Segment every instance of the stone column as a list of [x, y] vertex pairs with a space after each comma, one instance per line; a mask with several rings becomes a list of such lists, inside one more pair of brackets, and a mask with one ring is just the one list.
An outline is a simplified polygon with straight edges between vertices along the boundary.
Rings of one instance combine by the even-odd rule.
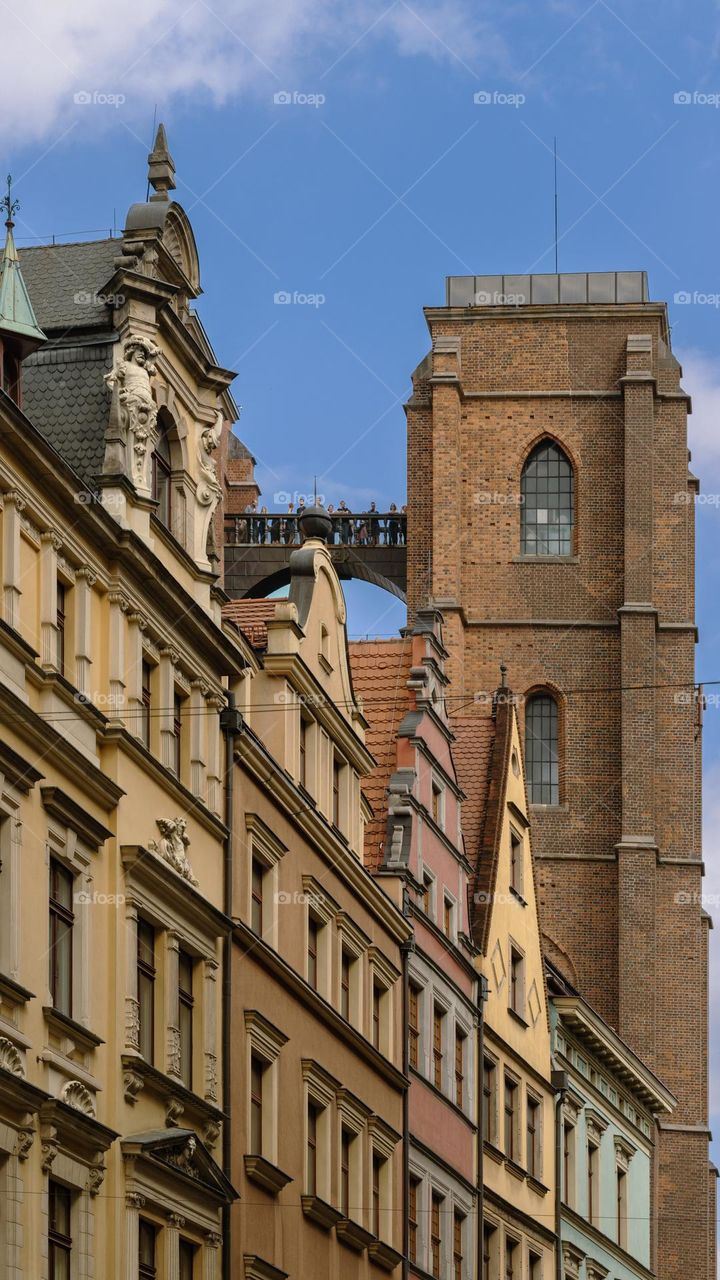
[[142, 738], [143, 728], [142, 678], [143, 658], [143, 634], [147, 626], [147, 620], [141, 615], [132, 611], [127, 617], [128, 629], [127, 664], [126, 672], [127, 690], [127, 717], [129, 730], [136, 738]]
[[219, 714], [225, 705], [223, 698], [212, 695], [206, 698], [207, 750], [207, 804], [213, 813], [221, 814], [223, 785], [222, 780], [225, 766], [224, 757], [224, 744], [219, 725]]
[[20, 584], [20, 516], [25, 507], [25, 500], [15, 491], [9, 491], [3, 497], [3, 616], [8, 625], [17, 629], [19, 624], [19, 610], [21, 593]]
[[209, 1101], [216, 1103], [218, 1096], [217, 1063], [217, 975], [219, 966], [215, 958], [209, 958], [204, 961], [203, 969], [204, 973], [204, 1057], [205, 1071], [204, 1076], [205, 1098]]
[[127, 1193], [126, 1198], [126, 1215], [125, 1234], [126, 1256], [126, 1269], [125, 1273], [129, 1280], [137, 1280], [139, 1261], [139, 1218], [141, 1209], [145, 1206], [145, 1199], [142, 1195], [135, 1193]]
[[170, 1213], [167, 1218], [167, 1226], [165, 1232], [166, 1260], [166, 1272], [167, 1280], [179, 1280], [179, 1250], [180, 1232], [185, 1224], [185, 1219], [180, 1214]]
[[179, 960], [180, 938], [175, 932], [168, 931], [166, 935], [166, 981], [165, 992], [166, 1014], [166, 1050], [167, 1056], [166, 1073], [180, 1080], [180, 1067], [179, 997], [178, 993], [179, 977]]
[[173, 726], [175, 686], [174, 669], [178, 654], [169, 648], [160, 649], [159, 674], [159, 699], [160, 751], [161, 763], [174, 772], [175, 766], [175, 739]]
[[43, 667], [58, 670], [57, 591], [57, 557], [62, 544], [61, 539], [53, 530], [41, 532], [40, 570], [41, 661]]
[[193, 680], [191, 684], [190, 705], [191, 772], [191, 789], [193, 794], [204, 801], [206, 790], [206, 768], [208, 729], [206, 700], [207, 686], [203, 680]]
[[138, 914], [135, 902], [127, 900], [125, 910], [126, 932], [126, 967], [125, 1024], [125, 1049], [133, 1053], [139, 1053], [139, 1005], [137, 979], [137, 946]]
[[76, 571], [74, 592], [75, 598], [75, 682], [78, 689], [83, 695], [93, 700], [90, 684], [92, 633], [92, 589], [96, 581], [96, 575], [88, 566], [84, 566]]
[[109, 647], [110, 651], [109, 674], [109, 703], [108, 710], [109, 718], [113, 720], [122, 720], [125, 707], [125, 653], [126, 623], [125, 619], [129, 606], [127, 598], [121, 592], [111, 592], [109, 596], [110, 615], [109, 628]]
[[222, 1244], [222, 1236], [217, 1232], [208, 1232], [205, 1237], [205, 1246], [203, 1250], [203, 1280], [216, 1280], [219, 1273], [219, 1251]]

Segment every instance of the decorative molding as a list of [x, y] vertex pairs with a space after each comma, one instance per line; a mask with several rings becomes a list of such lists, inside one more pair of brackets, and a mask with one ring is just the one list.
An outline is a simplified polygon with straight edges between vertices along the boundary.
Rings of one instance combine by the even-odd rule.
[[201, 1177], [201, 1172], [196, 1163], [197, 1151], [197, 1140], [194, 1136], [190, 1136], [182, 1147], [178, 1150], [168, 1152], [165, 1158], [170, 1165], [197, 1180]]
[[148, 849], [161, 857], [180, 875], [196, 888], [198, 881], [194, 874], [187, 855], [190, 842], [187, 832], [187, 822], [182, 816], [171, 819], [160, 818], [155, 821], [161, 833], [159, 840], [153, 840], [148, 843]]
[[69, 1106], [87, 1116], [96, 1118], [96, 1109], [93, 1096], [82, 1082], [75, 1080], [70, 1080], [64, 1086], [60, 1095], [61, 1100]]
[[28, 1158], [35, 1136], [35, 1130], [29, 1127], [17, 1130], [17, 1137], [13, 1153], [20, 1161], [24, 1161]]
[[105, 449], [102, 475], [116, 477], [123, 476], [130, 480], [140, 494], [150, 496], [149, 469], [150, 457], [158, 439], [157, 422], [158, 407], [153, 396], [151, 380], [155, 375], [160, 349], [144, 335], [129, 334], [124, 342], [122, 357], [111, 371], [104, 375], [104, 381], [112, 394], [111, 408], [105, 435]]
[[144, 1081], [141, 1075], [126, 1066], [123, 1071], [123, 1085], [125, 1101], [134, 1106], [138, 1095], [144, 1087]]
[[4, 1037], [0, 1037], [0, 1069], [3, 1069], [20, 1078], [25, 1079], [26, 1073], [23, 1058], [16, 1046], [9, 1040]]
[[167, 1128], [179, 1127], [179, 1122], [185, 1110], [184, 1103], [177, 1098], [168, 1098], [165, 1110], [165, 1124]]
[[627, 1173], [631, 1161], [637, 1149], [632, 1143], [621, 1135], [615, 1133], [614, 1140], [616, 1167]]
[[87, 1184], [87, 1189], [91, 1197], [96, 1197], [101, 1188], [106, 1172], [105, 1164], [99, 1163], [91, 1166], [89, 1170]]

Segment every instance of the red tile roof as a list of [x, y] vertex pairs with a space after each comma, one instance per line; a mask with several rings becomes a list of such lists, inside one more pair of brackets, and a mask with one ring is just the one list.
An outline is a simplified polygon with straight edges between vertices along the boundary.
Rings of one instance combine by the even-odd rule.
[[223, 619], [236, 623], [256, 650], [264, 650], [267, 645], [267, 623], [275, 617], [275, 605], [279, 602], [277, 597], [270, 599], [248, 599], [234, 600], [223, 605], [222, 612]]
[[459, 784], [466, 796], [462, 808], [462, 823], [466, 855], [474, 867], [478, 857], [487, 804], [490, 770], [495, 733], [495, 722], [488, 713], [479, 709], [471, 711], [465, 711], [449, 717], [450, 727], [456, 738], [452, 751]]
[[382, 863], [385, 843], [387, 822], [387, 788], [397, 760], [397, 736], [400, 723], [412, 704], [407, 684], [411, 663], [411, 641], [409, 637], [389, 640], [355, 641], [349, 644], [350, 665], [355, 697], [363, 702], [363, 713], [368, 723], [366, 742], [378, 765], [362, 783], [363, 793], [370, 804], [374, 815], [366, 828], [364, 861], [369, 870], [376, 870]]

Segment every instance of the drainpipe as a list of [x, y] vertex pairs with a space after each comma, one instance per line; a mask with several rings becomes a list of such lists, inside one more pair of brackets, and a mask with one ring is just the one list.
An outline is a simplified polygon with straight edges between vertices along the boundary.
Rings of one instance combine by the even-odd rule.
[[555, 1223], [556, 1245], [556, 1280], [563, 1280], [563, 1268], [561, 1238], [562, 1181], [562, 1123], [561, 1110], [565, 1094], [568, 1088], [569, 1081], [567, 1072], [560, 1070], [551, 1070], [551, 1085], [556, 1094], [555, 1107]]
[[485, 1027], [485, 1006], [489, 993], [488, 979], [481, 973], [478, 978], [477, 999], [478, 1021], [476, 1078], [477, 1146], [477, 1212], [476, 1216], [477, 1226], [476, 1246], [477, 1260], [477, 1277], [483, 1276], [484, 1254], [484, 1135], [483, 1075]]
[[[232, 922], [234, 773], [234, 738], [241, 733], [243, 725], [241, 712], [235, 707], [235, 693], [227, 691], [227, 706], [220, 712], [220, 728], [225, 740], [225, 820], [226, 832], [223, 861], [223, 911]], [[223, 942], [222, 1023], [222, 1101], [224, 1114], [222, 1148], [223, 1172], [231, 1182], [231, 1160], [232, 1156], [231, 1125], [232, 1104], [231, 1087], [232, 967], [233, 933], [231, 923]], [[225, 1204], [222, 1211], [222, 1280], [231, 1280], [231, 1204]]]
[[[403, 1102], [403, 1202], [404, 1206], [402, 1251], [403, 1257], [402, 1280], [408, 1280], [409, 1272], [409, 1218], [410, 1174], [410, 1117], [409, 1113], [410, 1103], [410, 1086], [404, 1089]], [[403, 1038], [402, 1069], [405, 1077], [409, 1077], [409, 1031], [408, 1027], [409, 1007], [409, 955], [414, 949], [414, 939], [409, 939], [401, 945], [402, 971], [402, 1022]]]

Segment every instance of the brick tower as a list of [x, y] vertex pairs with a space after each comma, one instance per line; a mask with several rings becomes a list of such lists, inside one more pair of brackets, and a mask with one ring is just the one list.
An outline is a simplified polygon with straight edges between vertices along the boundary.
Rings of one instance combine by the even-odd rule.
[[523, 727], [543, 925], [549, 956], [675, 1094], [679, 1104], [661, 1135], [654, 1214], [657, 1274], [665, 1280], [714, 1277], [714, 1183], [708, 1159], [707, 1034], [707, 918], [701, 907], [700, 751], [699, 710], [694, 694], [694, 478], [688, 472], [687, 425], [689, 402], [670, 343], [666, 305], [649, 301], [644, 272], [449, 279], [446, 307], [425, 310], [433, 349], [416, 371], [408, 412], [408, 597], [411, 612], [431, 600], [443, 610], [455, 705], [493, 689], [500, 660], [507, 663]]

